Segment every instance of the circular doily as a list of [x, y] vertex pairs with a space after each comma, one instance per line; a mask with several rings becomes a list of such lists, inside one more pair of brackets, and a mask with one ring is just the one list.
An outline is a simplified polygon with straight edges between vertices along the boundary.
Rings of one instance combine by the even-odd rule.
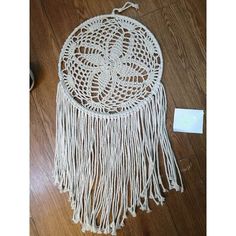
[[111, 114], [129, 111], [141, 105], [146, 100], [150, 99], [161, 79], [163, 66], [163, 60], [161, 50], [157, 41], [151, 32], [143, 25], [139, 22], [128, 17], [113, 14], [99, 16], [89, 19], [77, 27], [71, 34], [66, 41], [61, 52], [59, 62], [59, 77], [64, 89], [75, 102], [87, 110], [97, 113], [106, 114]]

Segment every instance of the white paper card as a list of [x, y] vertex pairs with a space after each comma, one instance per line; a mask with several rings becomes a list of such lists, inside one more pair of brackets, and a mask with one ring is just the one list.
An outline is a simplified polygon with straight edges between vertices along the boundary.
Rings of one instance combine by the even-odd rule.
[[174, 121], [173, 128], [174, 132], [178, 132], [195, 133], [202, 134], [203, 132], [203, 117], [204, 113], [203, 110], [191, 109], [185, 109], [175, 108], [174, 117]]

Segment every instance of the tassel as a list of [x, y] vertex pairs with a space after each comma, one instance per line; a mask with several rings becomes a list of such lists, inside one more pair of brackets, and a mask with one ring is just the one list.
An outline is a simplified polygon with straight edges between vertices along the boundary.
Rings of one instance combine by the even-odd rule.
[[177, 165], [175, 157], [170, 144], [165, 124], [167, 104], [165, 92], [163, 85], [160, 82], [155, 91], [153, 91], [152, 99], [145, 101], [142, 106], [131, 112], [119, 114], [106, 115], [93, 113], [83, 109], [76, 102], [72, 100], [59, 82], [57, 96], [56, 139], [54, 176], [55, 183], [62, 192], [69, 191], [69, 198], [73, 211], [73, 221], [76, 223], [81, 222], [83, 232], [88, 230], [99, 233], [110, 233], [116, 236], [116, 230], [124, 226], [124, 222], [128, 210], [134, 216], [136, 215], [135, 211], [138, 206], [143, 210], [150, 212], [148, 204], [148, 199], [153, 199], [156, 204], [163, 204], [164, 200], [162, 193], [166, 191], [161, 179], [158, 146], [161, 147], [165, 173], [168, 181], [168, 188], [178, 191], [183, 191], [183, 185], [179, 169]]

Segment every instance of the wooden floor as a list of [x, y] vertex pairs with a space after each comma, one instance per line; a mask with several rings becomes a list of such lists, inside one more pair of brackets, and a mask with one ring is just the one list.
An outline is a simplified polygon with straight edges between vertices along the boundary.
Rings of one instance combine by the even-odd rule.
[[[122, 14], [134, 17], [149, 28], [158, 39], [163, 52], [164, 62], [164, 74], [162, 80], [166, 89], [168, 100], [168, 109], [167, 124], [172, 144], [174, 149], [182, 172], [185, 189], [184, 193], [172, 191], [166, 194], [166, 202], [164, 206], [156, 206], [151, 202], [152, 212], [147, 214], [139, 211], [136, 218], [128, 217], [125, 227], [118, 231], [118, 236], [124, 235], [129, 236], [189, 236], [193, 235], [201, 236], [206, 234], [206, 152], [205, 127], [203, 135], [176, 133], [172, 131], [174, 107], [206, 109], [206, 73], [205, 69], [206, 51], [205, 42], [206, 38], [205, 29], [206, 8], [204, 0], [135, 0], [140, 6], [140, 10], [129, 9]], [[91, 233], [82, 234], [79, 224], [73, 224], [71, 220], [72, 213], [67, 194], [60, 194], [57, 188], [53, 186], [52, 172], [53, 166], [55, 135], [55, 106], [56, 86], [58, 81], [57, 72], [57, 65], [60, 49], [68, 35], [75, 27], [85, 20], [94, 16], [105, 13], [110, 13], [114, 7], [121, 7], [125, 1], [118, 0], [31, 0], [30, 34], [31, 66], [37, 80], [36, 86], [30, 95], [30, 146], [31, 150], [30, 159], [30, 195], [31, 199], [30, 214], [30, 228], [31, 236], [66, 236], [95, 235]]]

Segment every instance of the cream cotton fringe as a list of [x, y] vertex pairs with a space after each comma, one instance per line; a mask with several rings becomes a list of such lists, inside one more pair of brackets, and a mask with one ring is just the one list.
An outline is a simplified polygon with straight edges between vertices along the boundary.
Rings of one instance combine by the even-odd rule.
[[[134, 217], [136, 206], [139, 206], [141, 210], [150, 211], [148, 204], [148, 198], [153, 199], [157, 205], [163, 204], [164, 198], [161, 193], [166, 191], [161, 179], [158, 145], [161, 147], [164, 167], [169, 189], [174, 189], [178, 191], [183, 191], [183, 186], [181, 176], [169, 141], [165, 123], [167, 103], [164, 86], [160, 83], [153, 97], [135, 111], [121, 115], [112, 115], [114, 116], [94, 114], [77, 108], [75, 103], [72, 102], [62, 87], [61, 83], [59, 83], [57, 96], [56, 143], [55, 166], [54, 176], [55, 182], [63, 193], [69, 191], [69, 196], [72, 208], [74, 210], [73, 221], [82, 223], [82, 231], [88, 230], [98, 233], [107, 233], [116, 234], [116, 230], [125, 225], [124, 221], [127, 216], [127, 209]], [[177, 184], [179, 179], [180, 185]]]

